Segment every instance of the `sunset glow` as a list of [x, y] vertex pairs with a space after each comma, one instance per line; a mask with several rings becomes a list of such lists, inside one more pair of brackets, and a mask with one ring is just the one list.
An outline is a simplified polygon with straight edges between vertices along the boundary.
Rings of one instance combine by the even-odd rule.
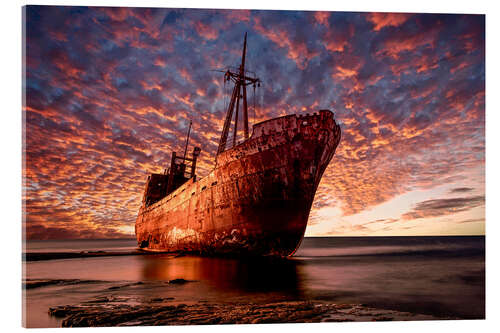
[[253, 89], [249, 89], [250, 124], [282, 115], [314, 113], [321, 109], [331, 109], [342, 130], [342, 139], [317, 191], [305, 236], [402, 235], [448, 235], [485, 234], [485, 23], [483, 15], [468, 15], [220, 10], [27, 6], [25, 14], [26, 31], [25, 128], [25, 162], [24, 175], [25, 229], [27, 239], [92, 238], [134, 237], [134, 225], [148, 174], [168, 168], [172, 151], [182, 152], [189, 123], [192, 119], [191, 144], [202, 148], [197, 173], [202, 177], [211, 171], [224, 120], [228, 89], [219, 70], [239, 64], [244, 33], [248, 32], [247, 68], [263, 81], [254, 98]]

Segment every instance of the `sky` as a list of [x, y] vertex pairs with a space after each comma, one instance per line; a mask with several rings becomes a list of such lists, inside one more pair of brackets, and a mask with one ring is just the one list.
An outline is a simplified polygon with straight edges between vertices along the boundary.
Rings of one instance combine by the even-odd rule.
[[25, 236], [29, 239], [114, 238], [134, 237], [134, 226], [147, 176], [168, 167], [172, 150], [182, 153], [189, 122], [193, 121], [191, 144], [202, 148], [197, 175], [204, 176], [213, 168], [215, 154], [222, 129], [230, 87], [224, 85], [223, 74], [216, 71], [239, 64], [244, 33], [248, 32], [247, 67], [264, 82], [255, 95], [249, 90], [250, 124], [282, 115], [311, 113], [323, 109], [331, 109], [342, 129], [342, 140], [320, 183], [310, 215], [306, 236], [480, 235], [485, 233], [485, 21], [482, 15], [413, 14], [292, 11], [217, 10], [27, 6], [25, 14], [25, 102], [23, 107], [24, 139], [23, 195]]

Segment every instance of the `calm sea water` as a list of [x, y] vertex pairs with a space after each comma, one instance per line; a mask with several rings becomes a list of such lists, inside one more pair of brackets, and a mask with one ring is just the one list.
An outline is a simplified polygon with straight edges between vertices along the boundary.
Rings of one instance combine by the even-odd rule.
[[[168, 255], [100, 257], [26, 262], [24, 269], [26, 279], [79, 279], [76, 283], [52, 285], [25, 290], [26, 322], [28, 327], [60, 327], [60, 321], [48, 316], [47, 311], [50, 306], [78, 304], [96, 296], [126, 297], [130, 301], [139, 303], [151, 297], [172, 297], [174, 302], [185, 303], [204, 301], [211, 302], [251, 302], [260, 303], [289, 300], [321, 300], [339, 303], [365, 304], [372, 307], [447, 317], [468, 318], [485, 318], [485, 238], [481, 236], [461, 237], [352, 237], [306, 238], [294, 257], [285, 260], [208, 258], [186, 256], [177, 258]], [[76, 241], [29, 241], [24, 250], [31, 252], [132, 251], [136, 245], [135, 240], [80, 240]], [[170, 285], [163, 282], [174, 279], [182, 279], [194, 281], [183, 285]], [[143, 284], [132, 284], [139, 281]]]

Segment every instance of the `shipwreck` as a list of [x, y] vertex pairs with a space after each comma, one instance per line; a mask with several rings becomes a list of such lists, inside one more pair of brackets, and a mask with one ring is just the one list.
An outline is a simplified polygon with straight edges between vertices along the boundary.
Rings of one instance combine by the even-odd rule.
[[[142, 201], [135, 225], [138, 247], [146, 251], [169, 252], [193, 252], [203, 254], [238, 254], [290, 256], [297, 250], [303, 238], [316, 190], [323, 174], [333, 156], [341, 138], [340, 126], [335, 122], [333, 113], [326, 109], [311, 114], [282, 116], [254, 124], [250, 135], [248, 121], [247, 86], [260, 85], [260, 80], [245, 70], [246, 37], [245, 33], [241, 62], [238, 70], [225, 70], [224, 79], [234, 85], [212, 171], [207, 176], [198, 179], [196, 175], [196, 163], [201, 151], [197, 146], [187, 155], [189, 133], [183, 155], [172, 152], [170, 167], [160, 174], [154, 173], [147, 178]], [[240, 108], [243, 113], [243, 142], [237, 142], [238, 126], [238, 115]], [[232, 144], [228, 147], [228, 133], [233, 125]]]

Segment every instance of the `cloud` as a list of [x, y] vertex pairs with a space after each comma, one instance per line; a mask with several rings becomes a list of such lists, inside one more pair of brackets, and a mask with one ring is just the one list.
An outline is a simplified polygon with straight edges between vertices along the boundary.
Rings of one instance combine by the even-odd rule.
[[464, 193], [469, 192], [474, 190], [473, 188], [465, 187], [457, 187], [459, 188], [454, 188], [450, 190], [450, 193]]
[[195, 28], [198, 34], [204, 38], [209, 40], [213, 40], [217, 38], [218, 36], [218, 31], [214, 28], [201, 22], [196, 22], [195, 24]]
[[484, 205], [485, 200], [485, 196], [473, 196], [471, 197], [461, 197], [445, 199], [439, 199], [427, 200], [419, 203], [410, 211], [402, 215], [402, 219], [408, 220], [431, 217], [435, 217], [454, 214], [460, 212], [466, 211], [479, 206]]
[[481, 219], [469, 219], [457, 221], [457, 223], [484, 223], [485, 221], [485, 219], [483, 218]]
[[331, 26], [329, 24], [330, 13], [328, 12], [323, 12], [319, 11], [314, 13], [314, 18], [318, 23], [327, 27]]
[[397, 13], [367, 13], [367, 19], [374, 25], [373, 30], [378, 31], [386, 27], [397, 27], [401, 25], [407, 21], [411, 14]]
[[[333, 206], [344, 216], [360, 213], [411, 191], [452, 184], [455, 194], [466, 193], [463, 183], [479, 192], [484, 178], [485, 111], [484, 15], [460, 15], [276, 11], [28, 6], [26, 18], [26, 102], [24, 106], [26, 139], [23, 149], [26, 155], [26, 225], [29, 237], [119, 237], [134, 224], [147, 174], [168, 168], [171, 151], [182, 151], [189, 120], [193, 120], [192, 144], [202, 148], [198, 176], [204, 176], [211, 170], [225, 115], [225, 96], [223, 76], [209, 70], [239, 63], [243, 34], [248, 31], [247, 65], [264, 82], [255, 97], [256, 109], [250, 108], [250, 120], [256, 122], [287, 114], [311, 113], [324, 108], [333, 110], [342, 130], [342, 140], [321, 182], [311, 214]], [[414, 214], [446, 212], [445, 208], [416, 207]], [[357, 231], [369, 234], [375, 223]], [[329, 224], [328, 218], [322, 217], [316, 224]], [[356, 232], [346, 225], [345, 232]], [[248, 103], [253, 106], [252, 91]]]

